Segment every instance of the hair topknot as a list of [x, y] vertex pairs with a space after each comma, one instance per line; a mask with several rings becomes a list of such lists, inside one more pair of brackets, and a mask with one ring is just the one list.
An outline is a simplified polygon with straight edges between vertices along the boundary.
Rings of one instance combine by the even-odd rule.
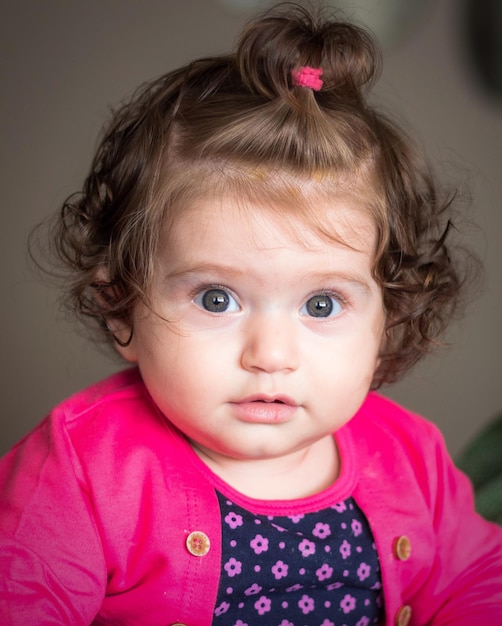
[[279, 12], [266, 13], [261, 20], [254, 20], [244, 30], [238, 42], [236, 57], [242, 79], [248, 88], [269, 98], [279, 97], [291, 102], [294, 98], [291, 90], [292, 82], [292, 71], [299, 66], [321, 67], [323, 71], [323, 86], [321, 98], [328, 92], [331, 99], [338, 94], [341, 99], [359, 99], [378, 77], [381, 69], [381, 59], [380, 50], [367, 32], [353, 24], [341, 21], [326, 20], [321, 10], [315, 15], [296, 5], [284, 4]]
[[[115, 111], [104, 133], [81, 193], [72, 195], [65, 203], [50, 236], [59, 261], [65, 268], [71, 306], [82, 318], [95, 321], [110, 341], [107, 323], [114, 319], [131, 328], [138, 301], [148, 304], [161, 232], [183, 213], [183, 208], [195, 195], [233, 193], [248, 199], [258, 198], [277, 210], [299, 211], [312, 227], [326, 235], [324, 220], [312, 198], [336, 199], [337, 185], [351, 185], [352, 192], [361, 193], [376, 222], [378, 237], [374, 274], [382, 289], [387, 318], [387, 339], [373, 385], [396, 380], [435, 345], [447, 322], [456, 312], [466, 275], [459, 270], [451, 247], [451, 195], [442, 191], [427, 162], [399, 126], [367, 103], [367, 91], [379, 75], [381, 60], [379, 48], [365, 29], [321, 13], [312, 14], [297, 5], [284, 4], [250, 22], [239, 37], [235, 53], [197, 60], [141, 87], [131, 99]], [[305, 66], [322, 70], [322, 88], [318, 91], [294, 84], [293, 71]]]

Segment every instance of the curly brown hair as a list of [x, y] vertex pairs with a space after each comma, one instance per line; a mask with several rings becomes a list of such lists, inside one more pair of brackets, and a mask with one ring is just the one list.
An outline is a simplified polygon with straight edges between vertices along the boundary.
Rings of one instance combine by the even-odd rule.
[[[369, 33], [353, 24], [309, 12], [295, 5], [287, 5], [258, 17], [244, 28], [234, 53], [195, 61], [141, 87], [129, 102], [117, 109], [104, 133], [82, 192], [66, 200], [53, 231], [53, 246], [70, 274], [69, 303], [81, 316], [98, 322], [100, 332], [112, 340], [106, 324], [111, 318], [132, 326], [132, 314], [137, 301], [148, 302], [160, 229], [178, 218], [189, 199], [205, 193], [234, 193], [246, 198], [266, 198], [269, 205], [296, 212], [323, 233], [323, 216], [315, 212], [312, 196], [333, 197], [340, 185], [351, 185], [355, 192], [363, 189], [379, 233], [373, 274], [382, 288], [387, 317], [386, 342], [373, 387], [396, 380], [430, 350], [457, 308], [465, 276], [453, 261], [449, 240], [453, 226], [450, 215], [451, 197], [443, 195], [426, 161], [398, 125], [368, 103], [368, 92], [380, 73], [381, 55]], [[300, 66], [321, 67], [323, 86], [318, 92], [295, 84], [292, 72]]]

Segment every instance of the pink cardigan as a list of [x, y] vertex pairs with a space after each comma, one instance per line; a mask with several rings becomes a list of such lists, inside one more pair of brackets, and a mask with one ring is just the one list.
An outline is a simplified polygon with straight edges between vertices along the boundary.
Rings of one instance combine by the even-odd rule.
[[[264, 503], [244, 497], [222, 483], [199, 460], [180, 433], [169, 424], [152, 403], [136, 370], [125, 371], [68, 399], [0, 461], [0, 623], [4, 626], [117, 624], [122, 626], [211, 625], [217, 590], [221, 556], [219, 510], [214, 488], [223, 489], [240, 503], [259, 512]], [[335, 435], [342, 457], [342, 474], [330, 490], [294, 503], [296, 507], [326, 506], [352, 495], [365, 513], [373, 530], [382, 566], [386, 624], [477, 626], [502, 623], [502, 529], [483, 521], [473, 511], [470, 484], [450, 462], [436, 427], [375, 394], [370, 394], [356, 416]], [[209, 551], [203, 556], [190, 554], [185, 541], [194, 530], [211, 540]], [[268, 502], [267, 510], [286, 515], [291, 501]]]

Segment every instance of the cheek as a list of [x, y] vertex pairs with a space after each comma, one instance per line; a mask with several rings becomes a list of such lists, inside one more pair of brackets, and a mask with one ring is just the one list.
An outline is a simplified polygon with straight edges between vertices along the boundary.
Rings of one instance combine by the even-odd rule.
[[317, 347], [313, 346], [309, 359], [311, 365], [323, 379], [323, 384], [329, 384], [329, 380], [342, 380], [351, 387], [358, 386], [358, 381], [363, 386], [369, 386], [377, 366], [380, 352], [381, 333], [376, 333], [370, 325], [362, 326], [357, 325], [350, 332], [346, 329], [335, 338], [325, 340], [324, 346], [321, 341]]
[[170, 340], [164, 344], [164, 354], [160, 355], [158, 361], [158, 367], [163, 369], [170, 382], [170, 386], [175, 388], [176, 392], [184, 390], [189, 391], [198, 389], [201, 395], [205, 393], [224, 379], [228, 372], [226, 368], [229, 364], [228, 351], [225, 347], [230, 342], [210, 342], [193, 333], [186, 335], [181, 335], [177, 333], [171, 333]]

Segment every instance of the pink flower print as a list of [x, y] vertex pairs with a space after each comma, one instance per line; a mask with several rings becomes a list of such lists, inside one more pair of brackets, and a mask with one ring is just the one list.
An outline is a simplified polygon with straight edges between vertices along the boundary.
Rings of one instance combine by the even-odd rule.
[[268, 539], [259, 534], [258, 533], [250, 543], [251, 548], [254, 550], [255, 554], [260, 554], [268, 550]]
[[291, 521], [296, 524], [297, 523], [298, 523], [304, 518], [304, 514], [297, 514], [299, 515], [288, 516]]
[[286, 529], [274, 523], [272, 523], [271, 526], [277, 530], [277, 531], [282, 532], [287, 532]]
[[245, 595], [248, 596], [258, 594], [262, 589], [263, 588], [256, 583], [255, 583], [244, 591]]
[[286, 589], [287, 592], [298, 591], [302, 589], [303, 587], [304, 586], [298, 583]]
[[230, 607], [230, 604], [226, 602], [222, 602], [215, 610], [214, 612], [216, 616], [218, 616], [222, 615], [227, 612]]
[[370, 622], [369, 618], [367, 616], [363, 616], [356, 624], [356, 626], [369, 626]]
[[357, 571], [357, 575], [358, 575], [360, 581], [364, 580], [369, 576], [371, 571], [371, 567], [367, 564], [363, 562], [364, 563], [361, 563]]
[[347, 508], [345, 502], [341, 502], [336, 504], [331, 507], [332, 508], [338, 512], [341, 513], [347, 510]]
[[275, 579], [278, 580], [283, 577], [287, 576], [288, 572], [288, 565], [283, 562], [282, 560], [278, 560], [274, 566], [272, 566], [271, 570], [274, 575]]
[[263, 615], [271, 610], [271, 600], [265, 596], [262, 596], [255, 602], [254, 607], [259, 615]]
[[232, 577], [241, 573], [242, 567], [242, 562], [239, 561], [232, 557], [225, 563], [224, 568], [229, 576]]
[[348, 542], [347, 540], [344, 540], [341, 545], [339, 550], [343, 559], [345, 560], [346, 559], [350, 556], [351, 552], [351, 546]]
[[327, 586], [327, 590], [332, 591], [330, 590], [338, 589], [344, 586], [344, 583], [340, 582], [336, 582], [328, 585]]
[[343, 611], [346, 614], [354, 610], [356, 605], [356, 601], [355, 598], [348, 594], [346, 594], [343, 599], [340, 603], [340, 607]]
[[351, 524], [351, 528], [354, 534], [355, 537], [359, 536], [362, 532], [362, 527], [361, 523], [357, 520], [353, 519]]
[[283, 619], [279, 625], [280, 626], [294, 626], [294, 624], [285, 619]]
[[315, 544], [309, 540], [307, 539], [303, 539], [299, 546], [298, 545], [299, 550], [303, 556], [303, 557], [307, 557], [315, 553]]
[[327, 537], [331, 534], [331, 530], [329, 525], [324, 523], [318, 522], [315, 527], [313, 531], [313, 535], [321, 539], [323, 539]]
[[225, 517], [224, 519], [226, 523], [231, 527], [229, 528], [235, 529], [243, 524], [242, 516], [233, 512], [229, 512]]
[[316, 574], [320, 582], [321, 581], [325, 580], [331, 577], [333, 573], [333, 568], [331, 567], [327, 564], [323, 564], [320, 568], [316, 570]]
[[321, 624], [321, 626], [335, 626], [335, 624], [331, 621], [326, 618]]
[[301, 609], [303, 614], [305, 615], [313, 611], [314, 611], [314, 600], [305, 594], [304, 594], [298, 603], [299, 608]]

